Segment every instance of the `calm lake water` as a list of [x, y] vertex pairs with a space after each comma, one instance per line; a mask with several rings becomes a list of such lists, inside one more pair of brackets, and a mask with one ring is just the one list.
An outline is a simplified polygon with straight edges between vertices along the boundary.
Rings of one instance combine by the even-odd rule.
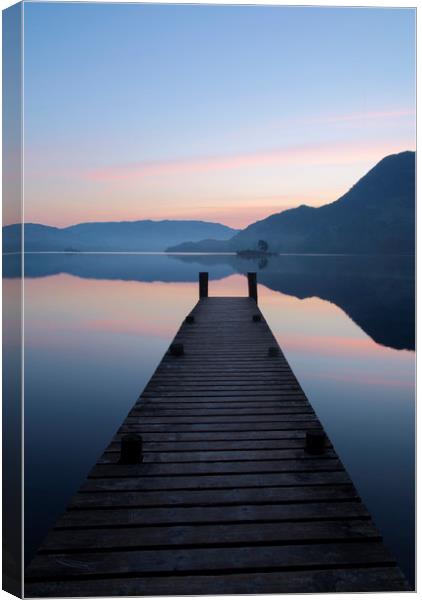
[[[210, 295], [247, 295], [245, 271], [258, 270], [260, 307], [385, 540], [411, 582], [414, 577], [414, 384], [415, 370], [414, 341], [414, 261], [409, 257], [283, 256], [252, 262], [228, 255], [27, 254], [25, 262], [25, 499], [27, 560], [31, 557], [110, 439], [149, 379], [186, 314], [197, 300], [197, 271], [206, 270], [210, 272]], [[4, 263], [5, 289], [11, 291], [17, 284], [18, 256], [8, 256]]]

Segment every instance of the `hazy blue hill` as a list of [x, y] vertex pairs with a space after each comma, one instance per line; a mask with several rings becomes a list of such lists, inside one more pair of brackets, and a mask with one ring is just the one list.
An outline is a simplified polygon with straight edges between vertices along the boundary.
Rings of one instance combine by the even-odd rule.
[[[304, 206], [284, 211], [252, 224], [222, 244], [216, 243], [213, 250], [221, 252], [256, 248], [258, 240], [262, 239], [268, 242], [270, 251], [298, 253], [371, 253], [376, 254], [413, 253], [415, 248], [415, 152], [406, 151], [383, 159], [363, 177], [345, 194], [335, 202], [316, 208]], [[183, 251], [197, 252], [210, 245], [201, 243], [192, 244]], [[173, 247], [171, 251], [181, 251], [180, 247]]]
[[[167, 252], [198, 252], [198, 251], [207, 253], [208, 252], [231, 252], [231, 244], [230, 240], [226, 240], [206, 239], [199, 242], [193, 242], [191, 241], [182, 243], [175, 246], [172, 246], [166, 249]], [[201, 250], [197, 250], [198, 245], [200, 245]]]
[[[70, 245], [72, 241], [72, 237], [64, 230], [39, 224], [29, 223], [25, 223], [24, 228], [25, 243], [28, 251], [61, 250]], [[20, 247], [22, 226], [17, 224], [3, 227], [3, 252], [16, 252], [20, 251]]]
[[[235, 234], [236, 230], [220, 224], [201, 221], [180, 221], [172, 220], [160, 221], [142, 220], [144, 221], [83, 223], [65, 228], [58, 228], [29, 223], [24, 225], [25, 245], [25, 251], [62, 251], [68, 249], [84, 251], [162, 251], [170, 245], [178, 244], [187, 239], [194, 241], [212, 237], [218, 240], [225, 240], [230, 238]], [[3, 252], [9, 252], [19, 251], [20, 225], [11, 225], [3, 228]]]
[[310, 231], [315, 227], [317, 214], [318, 209], [303, 205], [297, 208], [285, 211], [281, 213], [272, 215], [264, 220], [254, 223], [232, 238], [231, 243], [236, 250], [251, 249], [256, 248], [259, 239], [264, 239], [269, 244], [269, 248], [273, 251], [294, 251], [303, 249]]

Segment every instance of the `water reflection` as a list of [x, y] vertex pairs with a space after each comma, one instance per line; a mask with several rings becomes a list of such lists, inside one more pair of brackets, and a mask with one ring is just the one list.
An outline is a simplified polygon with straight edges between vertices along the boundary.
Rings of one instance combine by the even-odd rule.
[[[218, 280], [234, 273], [245, 273], [249, 270], [259, 270], [259, 283], [269, 289], [300, 298], [318, 297], [336, 304], [377, 343], [397, 349], [415, 349], [414, 258], [407, 256], [378, 257], [374, 256], [281, 256], [252, 260], [246, 260], [234, 255], [162, 255], [88, 254], [28, 254], [25, 263], [25, 277], [42, 277], [62, 273], [67, 273], [83, 278], [133, 281], [192, 282], [197, 280], [198, 270], [209, 269], [211, 279]], [[13, 277], [19, 266], [18, 257], [14, 257], [6, 268], [5, 277]]]
[[235, 271], [242, 273], [252, 270], [259, 270], [258, 281], [270, 289], [300, 298], [317, 297], [330, 301], [341, 308], [373, 339], [378, 343], [398, 349], [415, 349], [414, 318], [414, 257], [402, 256], [381, 257], [371, 256], [297, 256], [280, 256], [251, 260], [247, 260], [234, 256], [178, 256], [174, 257], [177, 261], [215, 268], [223, 264], [230, 264]]
[[[243, 273], [260, 265], [231, 256], [103, 255], [33, 255], [25, 256], [25, 422], [26, 550], [29, 558], [114, 433], [150, 377], [186, 313], [196, 301], [198, 270], [210, 270], [210, 294], [245, 295], [247, 287]], [[413, 260], [403, 257], [386, 260], [361, 257], [284, 257], [271, 258], [259, 269], [259, 299], [264, 314], [385, 539], [409, 578], [413, 579], [414, 487], [414, 352], [414, 337]], [[9, 255], [4, 265], [5, 285], [13, 285], [19, 258]]]

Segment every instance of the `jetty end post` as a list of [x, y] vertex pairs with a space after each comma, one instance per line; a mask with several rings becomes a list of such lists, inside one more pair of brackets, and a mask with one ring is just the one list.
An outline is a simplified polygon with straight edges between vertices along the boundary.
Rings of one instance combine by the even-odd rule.
[[135, 433], [130, 433], [122, 436], [121, 441], [120, 455], [119, 464], [138, 464], [143, 462], [143, 441], [141, 436]]
[[254, 299], [257, 303], [258, 301], [257, 286], [257, 276], [256, 272], [249, 272], [247, 273], [248, 281], [248, 291], [249, 297]]
[[208, 297], [208, 282], [209, 276], [208, 272], [199, 272], [199, 296], [200, 298], [204, 298]]

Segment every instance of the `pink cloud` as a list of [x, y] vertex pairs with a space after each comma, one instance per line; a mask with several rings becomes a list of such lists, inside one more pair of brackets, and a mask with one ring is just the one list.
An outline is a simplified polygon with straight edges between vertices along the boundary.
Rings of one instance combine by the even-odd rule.
[[349, 164], [354, 162], [371, 160], [375, 162], [388, 154], [407, 149], [407, 142], [398, 142], [394, 144], [361, 143], [334, 144], [330, 143], [295, 146], [281, 149], [251, 153], [202, 157], [189, 157], [181, 159], [169, 159], [145, 161], [137, 163], [118, 166], [111, 166], [87, 171], [86, 176], [89, 180], [100, 181], [117, 181], [157, 176], [180, 175], [202, 172], [252, 168], [265, 166], [297, 164]]
[[306, 122], [310, 123], [330, 123], [353, 122], [359, 121], [391, 119], [411, 116], [415, 116], [415, 111], [411, 109], [400, 109], [398, 110], [376, 111], [371, 111], [359, 113], [354, 113], [342, 115], [324, 116], [320, 118], [311, 119]]

